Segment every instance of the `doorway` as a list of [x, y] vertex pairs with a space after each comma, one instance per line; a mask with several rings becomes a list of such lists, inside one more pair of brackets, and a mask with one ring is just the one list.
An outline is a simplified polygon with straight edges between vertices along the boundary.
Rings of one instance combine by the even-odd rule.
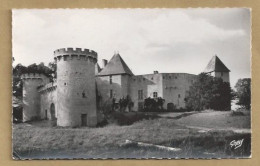
[[175, 107], [173, 103], [168, 103], [167, 105], [167, 109], [168, 111], [172, 111], [176, 108]]
[[87, 114], [81, 114], [81, 126], [87, 126]]

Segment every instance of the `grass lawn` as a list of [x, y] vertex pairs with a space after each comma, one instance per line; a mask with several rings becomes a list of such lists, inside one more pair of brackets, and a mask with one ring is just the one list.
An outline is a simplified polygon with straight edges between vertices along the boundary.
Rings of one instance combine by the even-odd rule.
[[[202, 112], [188, 115], [181, 117], [181, 114], [176, 117], [171, 113], [155, 116], [151, 119], [140, 120], [128, 126], [120, 126], [116, 124], [110, 124], [101, 128], [92, 128], [84, 127], [75, 129], [55, 127], [50, 128], [42, 125], [45, 122], [35, 122], [31, 124], [22, 123], [13, 125], [13, 147], [16, 158], [149, 158], [153, 157], [160, 158], [199, 158], [203, 157], [218, 158], [223, 157], [225, 158], [243, 156], [242, 157], [250, 156], [251, 146], [251, 132], [236, 133], [232, 128], [239, 129], [249, 129], [248, 120], [250, 125], [250, 115], [240, 116], [232, 116], [230, 112]], [[125, 144], [126, 140], [138, 141], [163, 146], [180, 148], [182, 151], [175, 152], [149, 147], [141, 147], [134, 144]], [[244, 139], [243, 145], [236, 150], [229, 145], [232, 140], [238, 140]], [[202, 133], [200, 127], [206, 127], [212, 129]], [[229, 130], [219, 130], [227, 125]]]

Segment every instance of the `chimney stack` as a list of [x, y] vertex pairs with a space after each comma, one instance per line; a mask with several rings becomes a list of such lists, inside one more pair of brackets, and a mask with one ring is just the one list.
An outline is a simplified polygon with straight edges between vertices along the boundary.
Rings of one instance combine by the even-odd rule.
[[154, 74], [158, 74], [159, 72], [158, 71], [154, 71]]
[[107, 64], [107, 60], [106, 59], [102, 59], [102, 60], [103, 67], [104, 69]]

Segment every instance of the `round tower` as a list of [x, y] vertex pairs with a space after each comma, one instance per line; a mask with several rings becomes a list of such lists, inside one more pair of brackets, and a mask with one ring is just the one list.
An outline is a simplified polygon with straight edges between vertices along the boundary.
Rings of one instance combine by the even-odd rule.
[[23, 84], [23, 122], [28, 121], [36, 119], [40, 119], [41, 115], [40, 114], [40, 94], [38, 91], [38, 87], [41, 85], [43, 85], [49, 82], [49, 78], [42, 74], [36, 73], [26, 73], [21, 76]]
[[84, 126], [96, 126], [97, 122], [96, 95], [95, 90], [95, 65], [97, 61], [97, 53], [93, 51], [86, 49], [83, 50], [79, 48], [74, 49], [72, 48], [62, 48], [54, 51], [54, 58], [57, 65], [57, 126], [67, 126], [71, 127]]

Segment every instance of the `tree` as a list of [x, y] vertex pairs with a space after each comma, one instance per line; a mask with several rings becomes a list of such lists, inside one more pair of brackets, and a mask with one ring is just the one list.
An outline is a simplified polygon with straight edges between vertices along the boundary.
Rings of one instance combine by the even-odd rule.
[[22, 96], [22, 84], [21, 75], [27, 73], [40, 73], [45, 75], [51, 79], [52, 81], [52, 73], [56, 72], [54, 71], [53, 71], [42, 63], [41, 63], [38, 65], [34, 63], [35, 64], [32, 64], [27, 67], [26, 67], [21, 64], [17, 64], [14, 68], [13, 66], [13, 95], [16, 97], [21, 98]]
[[48, 66], [52, 71], [52, 76], [55, 80], [57, 77], [57, 64], [54, 62], [50, 62], [48, 65]]
[[200, 74], [199, 74], [197, 79], [191, 86], [188, 92], [187, 91], [187, 96], [185, 99], [187, 109], [192, 109], [196, 111], [200, 111], [205, 109], [224, 110], [230, 110], [231, 106], [231, 97], [232, 99], [230, 84], [226, 82], [225, 82], [220, 78], [213, 77], [206, 74], [207, 73], [202, 73]]
[[157, 102], [158, 107], [161, 109], [163, 109], [163, 105], [165, 101], [166, 100], [160, 97], [158, 97]]
[[22, 97], [22, 83], [21, 76], [22, 74], [27, 72], [27, 68], [24, 66], [20, 64], [17, 64], [13, 69], [13, 81], [12, 83], [13, 87], [13, 91], [12, 91], [14, 96], [20, 98]]
[[247, 109], [250, 109], [251, 107], [251, 78], [246, 78], [242, 79], [239, 79], [236, 84], [235, 86], [236, 92], [235, 91], [236, 97], [238, 100], [237, 104], [242, 106], [243, 107]]
[[152, 111], [150, 112], [156, 111], [163, 110], [163, 105], [165, 101], [165, 99], [164, 99], [160, 97], [159, 97], [155, 99], [149, 97], [145, 99], [144, 102], [144, 110], [149, 112]]

